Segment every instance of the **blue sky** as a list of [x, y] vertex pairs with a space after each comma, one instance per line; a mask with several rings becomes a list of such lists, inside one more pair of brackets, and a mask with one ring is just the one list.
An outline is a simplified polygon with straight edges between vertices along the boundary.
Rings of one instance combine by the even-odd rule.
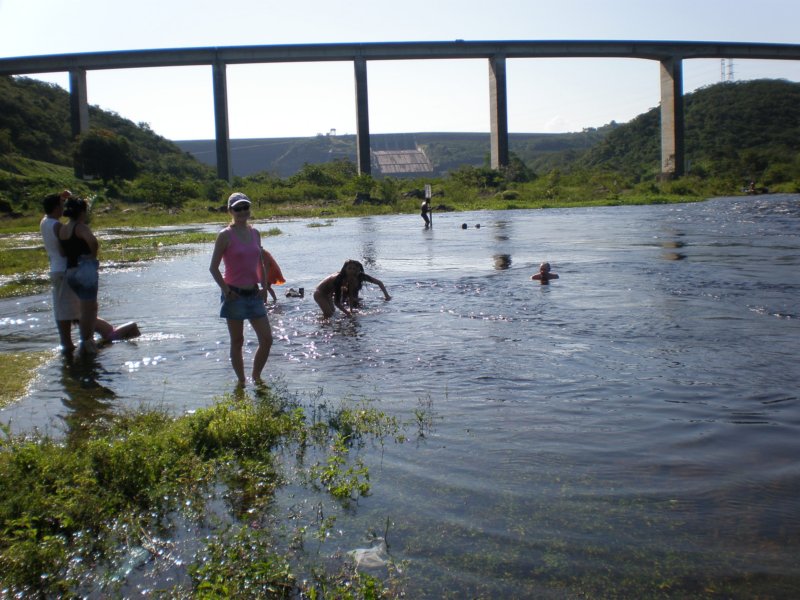
[[[799, 43], [800, 2], [793, 0], [673, 0], [669, 2], [645, 0], [406, 0], [402, 2], [381, 0], [143, 0], [0, 0], [0, 57], [114, 50], [262, 44], [469, 40], [670, 40]], [[514, 59], [507, 62], [509, 127], [510, 132], [564, 132], [629, 120], [659, 103], [659, 74], [657, 62], [619, 59]], [[232, 138], [308, 136], [335, 130], [338, 134], [355, 133], [353, 64], [336, 62], [230, 66], [228, 72], [230, 131]], [[430, 131], [489, 131], [488, 68], [485, 60], [385, 61], [368, 63], [371, 133]], [[146, 122], [158, 133], [173, 140], [214, 138], [211, 67], [191, 67], [88, 72], [89, 102], [139, 123]], [[800, 82], [800, 61], [735, 61], [732, 66], [735, 81], [774, 76]], [[684, 92], [721, 81], [720, 60], [697, 60], [684, 62]], [[68, 89], [67, 74], [36, 75]]]

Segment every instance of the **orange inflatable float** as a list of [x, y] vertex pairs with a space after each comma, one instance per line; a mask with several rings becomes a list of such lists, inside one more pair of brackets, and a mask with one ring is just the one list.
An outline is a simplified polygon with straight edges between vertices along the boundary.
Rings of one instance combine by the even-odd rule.
[[262, 256], [266, 263], [268, 284], [281, 285], [286, 284], [286, 281], [279, 266], [273, 257], [269, 252], [262, 248]]

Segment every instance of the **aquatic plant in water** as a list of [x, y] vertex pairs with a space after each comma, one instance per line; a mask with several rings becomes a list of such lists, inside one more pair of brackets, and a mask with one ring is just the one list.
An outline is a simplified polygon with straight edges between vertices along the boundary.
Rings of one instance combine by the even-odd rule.
[[[204, 545], [193, 547], [191, 557], [170, 558], [172, 566], [185, 563], [190, 582], [171, 589], [171, 596], [211, 597], [254, 596], [288, 597], [302, 593], [311, 598], [342, 597], [392, 598], [399, 588], [399, 578], [391, 574], [387, 585], [371, 575], [356, 573], [348, 562], [339, 562], [338, 570], [316, 565], [303, 556], [302, 544], [291, 544], [300, 534], [268, 515], [272, 497], [290, 476], [278, 456], [293, 447], [301, 459], [311, 447], [318, 460], [306, 469], [301, 463], [296, 472], [340, 501], [352, 501], [369, 492], [369, 472], [362, 461], [349, 455], [368, 439], [391, 437], [402, 441], [398, 422], [370, 406], [344, 404], [334, 409], [313, 410], [310, 419], [298, 401], [281, 392], [261, 389], [253, 398], [245, 394], [222, 398], [213, 406], [176, 418], [159, 409], [123, 415], [93, 425], [88, 434], [60, 439], [38, 435], [15, 439], [5, 427], [0, 464], [0, 584], [8, 594], [74, 595], [78, 590], [114, 593], [131, 572], [165, 559], [173, 545], [167, 538], [181, 522], [208, 531]], [[319, 519], [320, 532], [329, 531], [336, 517]], [[303, 577], [296, 575], [301, 562]]]

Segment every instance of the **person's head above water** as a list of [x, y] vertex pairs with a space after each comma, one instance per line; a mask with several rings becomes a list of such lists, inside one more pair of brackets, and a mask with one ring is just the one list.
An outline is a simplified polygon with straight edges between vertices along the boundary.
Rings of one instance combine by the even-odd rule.
[[364, 273], [364, 268], [362, 264], [358, 261], [351, 259], [347, 259], [343, 265], [341, 272], [351, 276], [359, 275]]
[[550, 263], [548, 262], [542, 262], [539, 268], [540, 273], [549, 273], [551, 269]]
[[337, 275], [334, 281], [334, 297], [336, 302], [340, 301], [343, 286], [347, 288], [349, 297], [355, 300], [362, 286], [362, 277], [365, 273], [363, 265], [358, 261], [351, 259], [347, 259], [344, 263], [341, 270]]

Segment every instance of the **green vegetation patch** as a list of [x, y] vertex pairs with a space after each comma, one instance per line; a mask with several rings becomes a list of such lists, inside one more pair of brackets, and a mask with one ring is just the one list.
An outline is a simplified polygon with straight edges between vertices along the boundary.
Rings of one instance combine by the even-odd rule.
[[[0, 250], [5, 258], [0, 265], [0, 275], [7, 276], [0, 286], [0, 298], [4, 298], [36, 294], [46, 292], [49, 286], [48, 263], [47, 255], [37, 233], [32, 241], [31, 235], [21, 236], [0, 236]], [[193, 231], [178, 231], [161, 233], [144, 230], [127, 230], [121, 231], [99, 232], [101, 261], [119, 263], [133, 263], [151, 260], [174, 253], [177, 246], [214, 242], [216, 234]]]
[[0, 379], [0, 408], [23, 396], [26, 392], [39, 367], [52, 357], [52, 352], [47, 351], [43, 352], [0, 353], [0, 372], [4, 375]]
[[[0, 587], [13, 595], [71, 596], [88, 582], [103, 587], [102, 593], [113, 593], [122, 548], [136, 548], [154, 561], [170, 558], [148, 548], [168, 534], [168, 524], [180, 519], [209, 530], [204, 546], [187, 563], [192, 582], [169, 591], [171, 597], [289, 597], [330, 598], [395, 598], [395, 585], [357, 574], [344, 560], [337, 569], [307, 567], [301, 578], [295, 570], [304, 559], [302, 550], [281, 539], [305, 536], [306, 527], [289, 534], [292, 523], [269, 523], [269, 509], [277, 489], [293, 477], [320, 493], [326, 490], [337, 504], [352, 502], [369, 493], [369, 475], [362, 463], [351, 455], [369, 439], [403, 441], [399, 424], [367, 403], [344, 403], [336, 408], [316, 407], [311, 415], [286, 393], [263, 388], [252, 397], [242, 392], [222, 398], [212, 406], [177, 418], [157, 409], [116, 416], [60, 439], [39, 435], [15, 437], [3, 426], [0, 450]], [[208, 506], [224, 497], [229, 514], [208, 518]], [[288, 470], [283, 463], [288, 449], [297, 454], [298, 464]], [[321, 538], [332, 525], [332, 516], [318, 522]]]

